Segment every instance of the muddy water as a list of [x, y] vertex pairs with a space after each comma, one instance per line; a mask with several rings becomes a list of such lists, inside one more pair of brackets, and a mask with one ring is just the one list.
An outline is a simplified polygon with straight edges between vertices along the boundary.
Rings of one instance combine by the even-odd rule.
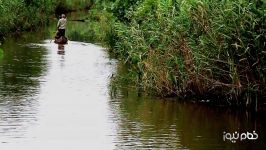
[[[117, 72], [117, 60], [111, 59], [104, 48], [89, 43], [79, 42], [74, 39], [64, 46], [54, 44], [46, 33], [39, 33], [22, 34], [19, 38], [8, 38], [2, 47], [5, 52], [4, 56], [0, 61], [0, 150], [15, 150], [20, 149], [24, 150], [49, 149], [76, 150], [99, 149], [266, 149], [264, 142], [266, 124], [263, 116], [255, 117], [249, 113], [226, 110], [209, 106], [177, 101], [172, 99], [162, 99], [140, 96], [133, 91], [119, 88], [115, 97], [110, 96], [109, 86], [111, 75]], [[256, 131], [260, 138], [254, 140], [238, 140], [234, 143], [227, 139], [224, 141], [224, 134], [236, 132], [243, 133]]]

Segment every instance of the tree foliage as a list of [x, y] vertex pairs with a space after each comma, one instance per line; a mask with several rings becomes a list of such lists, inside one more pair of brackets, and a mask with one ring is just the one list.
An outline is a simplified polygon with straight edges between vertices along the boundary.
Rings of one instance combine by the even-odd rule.
[[0, 3], [0, 8], [1, 6], [0, 13], [0, 36], [2, 36], [11, 31], [15, 32], [13, 31], [29, 30], [33, 29], [41, 24], [45, 24], [48, 20], [49, 15], [53, 12], [54, 8], [56, 2], [53, 0], [22, 0], [14, 0], [10, 1], [6, 0], [1, 0]]

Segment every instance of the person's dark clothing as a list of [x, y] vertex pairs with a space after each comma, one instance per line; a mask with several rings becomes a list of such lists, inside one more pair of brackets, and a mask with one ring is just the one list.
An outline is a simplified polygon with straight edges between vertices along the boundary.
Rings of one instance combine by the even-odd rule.
[[58, 29], [58, 33], [59, 31], [58, 36], [60, 36], [58, 37], [65, 36], [65, 29]]

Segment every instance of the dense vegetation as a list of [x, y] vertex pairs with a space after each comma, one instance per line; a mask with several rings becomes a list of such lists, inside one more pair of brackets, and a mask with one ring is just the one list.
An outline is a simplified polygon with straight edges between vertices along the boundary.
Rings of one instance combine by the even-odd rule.
[[11, 33], [18, 33], [22, 31], [29, 30], [34, 30], [40, 27], [45, 25], [49, 22], [49, 18], [54, 14], [66, 13], [68, 12], [90, 7], [92, 3], [92, 0], [80, 0], [76, 1], [72, 0], [11, 0], [13, 1], [7, 0], [0, 0], [0, 37], [3, 38], [6, 34]]
[[53, 13], [73, 11], [72, 5], [79, 5], [77, 9], [92, 8], [84, 19], [88, 18], [87, 27], [82, 32], [68, 31], [68, 37], [81, 37], [83, 41], [87, 40], [95, 42], [102, 41], [109, 47], [111, 52], [130, 66], [128, 80], [134, 81], [137, 86], [150, 93], [162, 96], [179, 96], [183, 98], [188, 98], [195, 97], [199, 99], [209, 99], [213, 102], [223, 104], [227, 104], [235, 106], [244, 106], [257, 110], [260, 105], [266, 97], [266, 36], [265, 31], [266, 3], [262, 0], [182, 0], [84, 0], [77, 1], [69, 0], [62, 0], [58, 1], [50, 0], [46, 1], [40, 0], [26, 0], [22, 1], [16, 0], [12, 1], [0, 0], [0, 37], [11, 31], [12, 32], [20, 30], [31, 30], [47, 22], [49, 16]]
[[41, 25], [45, 24], [48, 20], [49, 15], [53, 10], [53, 4], [52, 0], [44, 0], [46, 1], [40, 0], [11, 0], [13, 1], [5, 0], [0, 0], [0, 37], [2, 37], [8, 33], [13, 32], [18, 32], [24, 30], [31, 30]]
[[55, 14], [58, 15], [62, 13], [66, 13], [75, 11], [84, 10], [89, 10], [92, 6], [94, 2], [94, 0], [60, 0], [58, 1], [52, 0], [55, 1]]
[[98, 3], [95, 9], [102, 11], [97, 13], [92, 12], [102, 27], [103, 34], [101, 39], [107, 43], [113, 52], [130, 66], [132, 79], [146, 91], [163, 96], [167, 96], [194, 97], [215, 100], [215, 102], [237, 106], [245, 106], [254, 109], [258, 109], [259, 104], [264, 103], [262, 100], [266, 98], [266, 36], [265, 31], [266, 3], [261, 0], [252, 1], [248, 0], [178, 0], [115, 0], [111, 1], [105, 0]]

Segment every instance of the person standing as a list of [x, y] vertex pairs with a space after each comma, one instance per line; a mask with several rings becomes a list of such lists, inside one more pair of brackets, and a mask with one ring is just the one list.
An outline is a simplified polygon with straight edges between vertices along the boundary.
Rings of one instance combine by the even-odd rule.
[[58, 33], [59, 39], [61, 36], [65, 37], [65, 33], [67, 22], [67, 20], [65, 14], [62, 14], [60, 19], [59, 20], [57, 24]]

